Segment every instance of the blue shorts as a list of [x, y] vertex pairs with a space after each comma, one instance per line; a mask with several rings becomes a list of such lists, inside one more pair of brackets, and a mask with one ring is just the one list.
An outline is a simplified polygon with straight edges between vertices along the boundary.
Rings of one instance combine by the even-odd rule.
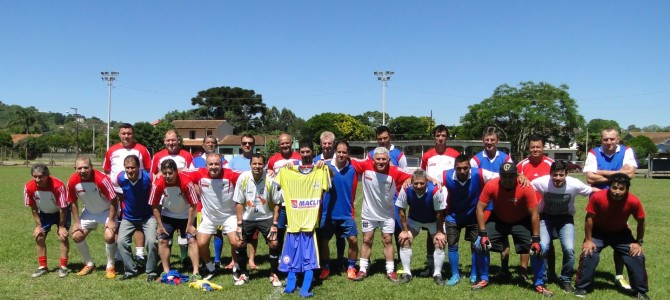
[[[45, 233], [49, 232], [52, 226], [58, 226], [60, 218], [60, 212], [53, 213], [49, 214], [50, 213], [44, 213], [40, 211], [38, 214], [43, 229]], [[66, 216], [65, 226], [69, 231], [71, 223], [71, 206], [68, 206]]]
[[286, 209], [284, 206], [281, 206], [279, 212], [278, 219], [278, 223], [277, 228], [280, 229], [285, 229], [287, 224], [287, 220]]
[[333, 236], [333, 235], [337, 234], [337, 237], [346, 238], [353, 236], [357, 236], [358, 234], [357, 228], [355, 220], [351, 219], [345, 220], [325, 220], [321, 222], [321, 227], [317, 231], [318, 238], [321, 240], [330, 240]]
[[168, 234], [162, 234], [157, 238], [159, 239], [172, 240], [176, 230], [179, 230], [179, 237], [187, 239], [196, 238], [190, 234], [187, 234], [186, 230], [188, 219], [178, 219], [164, 216], [160, 216], [162, 217], [162, 223], [165, 230]]
[[319, 268], [319, 262], [318, 253], [315, 241], [315, 232], [299, 232], [297, 233], [286, 233], [283, 250], [279, 262], [279, 270], [283, 272], [294, 272], [299, 273]]

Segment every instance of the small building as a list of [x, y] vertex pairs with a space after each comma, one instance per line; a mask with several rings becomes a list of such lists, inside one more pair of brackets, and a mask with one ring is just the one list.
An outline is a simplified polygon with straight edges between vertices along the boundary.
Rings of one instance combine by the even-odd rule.
[[[241, 154], [241, 141], [242, 135], [227, 135], [223, 139], [219, 139], [219, 146], [218, 152], [226, 156], [227, 159], [234, 156]], [[255, 142], [255, 146], [253, 152], [258, 153], [264, 150], [265, 146], [267, 145], [266, 141], [278, 140], [278, 136], [274, 135], [254, 135]]]
[[182, 147], [191, 153], [203, 151], [201, 144], [202, 145], [203, 140], [206, 136], [211, 135], [215, 137], [220, 141], [227, 136], [233, 134], [233, 126], [225, 120], [176, 120], [172, 122], [178, 134], [182, 139]]
[[657, 147], [659, 153], [669, 153], [670, 147], [670, 132], [629, 132], [623, 137], [622, 141], [627, 141], [635, 137], [640, 136], [645, 136], [652, 140], [652, 141]]

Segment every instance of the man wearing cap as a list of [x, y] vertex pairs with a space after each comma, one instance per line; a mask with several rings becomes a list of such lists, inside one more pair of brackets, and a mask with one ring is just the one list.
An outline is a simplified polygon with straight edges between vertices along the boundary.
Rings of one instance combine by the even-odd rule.
[[[542, 257], [543, 252], [540, 245], [539, 216], [534, 188], [521, 186], [517, 181], [518, 172], [515, 164], [507, 162], [501, 165], [499, 172], [501, 176], [488, 182], [481, 193], [477, 207], [477, 219], [479, 230], [478, 238], [475, 242], [475, 247], [483, 253], [484, 262], [480, 273], [481, 279], [478, 283], [472, 286], [473, 291], [485, 288], [488, 284], [489, 250], [500, 253], [503, 249], [503, 242], [511, 235], [515, 243], [520, 246], [515, 249], [518, 254], [531, 253], [531, 266], [533, 271], [535, 291], [545, 296], [553, 296], [552, 292], [545, 287], [542, 275], [544, 271], [544, 263]], [[486, 222], [484, 212], [490, 201], [493, 201], [493, 208], [490, 218]]]

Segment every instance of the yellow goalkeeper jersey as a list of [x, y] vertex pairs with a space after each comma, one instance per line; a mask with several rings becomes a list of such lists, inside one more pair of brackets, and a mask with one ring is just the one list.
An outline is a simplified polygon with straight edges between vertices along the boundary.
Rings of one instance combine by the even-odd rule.
[[286, 207], [287, 221], [287, 232], [293, 233], [313, 231], [317, 227], [322, 199], [322, 194], [330, 188], [330, 175], [327, 165], [320, 168], [315, 168], [308, 172], [304, 172], [305, 170], [299, 170], [300, 167], [295, 166], [292, 169], [282, 168], [273, 181], [280, 185]]

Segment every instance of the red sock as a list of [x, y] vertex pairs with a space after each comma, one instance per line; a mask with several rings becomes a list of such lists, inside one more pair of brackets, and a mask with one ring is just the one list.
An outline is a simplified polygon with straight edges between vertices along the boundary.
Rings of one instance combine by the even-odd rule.
[[43, 268], [47, 268], [47, 257], [45, 256], [38, 256], [38, 261], [39, 267]]
[[60, 261], [60, 265], [62, 268], [66, 268], [67, 266], [68, 258], [62, 258], [61, 256]]

